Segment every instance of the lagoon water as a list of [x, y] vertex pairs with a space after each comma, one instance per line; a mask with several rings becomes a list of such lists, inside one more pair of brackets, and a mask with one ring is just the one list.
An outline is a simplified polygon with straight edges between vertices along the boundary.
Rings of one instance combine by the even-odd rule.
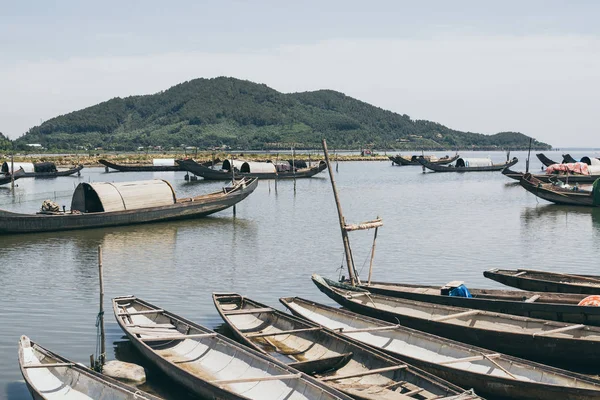
[[[220, 319], [212, 303], [210, 293], [232, 291], [280, 308], [279, 297], [297, 295], [333, 305], [309, 280], [312, 272], [335, 278], [342, 274], [343, 251], [336, 211], [327, 172], [310, 179], [298, 180], [295, 193], [292, 181], [261, 181], [255, 193], [238, 205], [235, 219], [231, 209], [204, 219], [116, 228], [0, 237], [0, 399], [23, 399], [30, 398], [17, 365], [17, 340], [24, 333], [43, 346], [74, 361], [87, 364], [96, 347], [96, 317], [98, 310], [97, 246], [103, 247], [107, 346], [108, 358], [136, 362], [148, 367], [148, 363], [134, 351], [115, 322], [110, 301], [112, 297], [132, 294], [208, 327], [222, 330]], [[470, 287], [501, 288], [500, 284], [485, 279], [482, 274], [485, 269], [525, 267], [572, 273], [596, 274], [600, 252], [600, 209], [559, 207], [538, 199], [498, 172], [461, 174], [423, 173], [420, 167], [392, 167], [390, 162], [343, 162], [336, 177], [346, 221], [355, 223], [381, 216], [385, 222], [378, 235], [373, 279], [440, 285], [452, 280], [462, 280]], [[190, 196], [221, 189], [223, 182], [184, 181], [184, 173], [105, 173], [103, 168], [83, 169], [82, 176], [51, 179], [20, 179], [14, 193], [4, 187], [0, 187], [0, 208], [13, 211], [36, 212], [45, 198], [52, 198], [69, 209], [71, 190], [81, 181], [125, 181], [158, 178], [170, 180], [179, 196]], [[373, 231], [350, 234], [357, 269], [366, 277]], [[148, 384], [142, 387], [169, 399], [192, 399], [151, 368]], [[464, 156], [491, 156], [496, 163], [505, 160], [505, 153], [460, 153]], [[512, 152], [521, 160], [513, 169], [524, 171], [526, 152]], [[539, 172], [541, 165], [533, 156], [530, 170]], [[548, 152], [550, 157], [561, 161], [560, 153]], [[590, 154], [570, 153], [576, 158]]]

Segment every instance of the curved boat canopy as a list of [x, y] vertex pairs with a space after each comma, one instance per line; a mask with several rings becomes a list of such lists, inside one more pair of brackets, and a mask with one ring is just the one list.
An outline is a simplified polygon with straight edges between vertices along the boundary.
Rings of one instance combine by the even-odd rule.
[[[15, 162], [14, 163], [14, 170], [17, 171], [22, 168], [26, 173], [31, 173], [35, 172], [35, 168], [33, 163]], [[8, 162], [3, 162], [1, 171], [6, 174], [7, 173], [12, 173], [11, 168], [11, 163], [10, 161]]]
[[176, 159], [170, 158], [168, 159], [153, 159], [153, 166], [174, 166], [176, 165], [175, 160]]
[[244, 163], [246, 163], [244, 161], [236, 160], [227, 160], [227, 159], [223, 161], [223, 163], [221, 169], [230, 171], [231, 169], [231, 165], [239, 171]]
[[456, 167], [481, 167], [492, 166], [493, 164], [491, 159], [487, 158], [458, 158], [456, 162]]
[[581, 158], [581, 162], [583, 162], [589, 165], [600, 165], [600, 161], [599, 159], [594, 157], [589, 157], [585, 156]]
[[171, 205], [176, 202], [176, 196], [174, 190], [168, 182], [163, 180], [148, 180], [146, 181], [124, 182], [109, 183], [111, 182], [80, 183], [75, 190], [72, 200], [71, 206], [71, 210], [76, 210], [83, 213], [104, 212], [120, 211]]
[[240, 168], [240, 172], [245, 173], [276, 173], [277, 171], [276, 167], [273, 163], [257, 162], [244, 162]]

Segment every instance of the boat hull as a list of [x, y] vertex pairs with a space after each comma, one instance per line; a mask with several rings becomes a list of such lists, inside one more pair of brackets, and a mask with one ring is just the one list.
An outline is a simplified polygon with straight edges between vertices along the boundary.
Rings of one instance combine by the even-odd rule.
[[101, 159], [97, 161], [106, 167], [114, 170], [118, 172], [161, 172], [180, 171], [184, 170], [178, 165], [170, 166], [159, 166], [147, 165], [149, 166], [141, 165], [123, 165], [112, 163], [106, 160]]
[[[418, 156], [412, 156], [410, 160], [400, 155], [395, 156], [389, 156], [389, 158], [392, 162], [400, 166], [418, 166], [422, 165], [417, 161]], [[458, 159], [460, 155], [455, 155], [455, 156], [447, 158], [438, 159], [434, 161], [429, 161], [430, 164], [437, 165], [446, 165], [451, 163]]]
[[[374, 293], [386, 296], [444, 305], [482, 310], [569, 323], [583, 324], [595, 326], [600, 326], [600, 307], [586, 307], [578, 306], [579, 301], [584, 299], [586, 295], [566, 294], [550, 294], [552, 303], [544, 302], [544, 297], [549, 294], [542, 292], [528, 292], [480, 289], [473, 289], [469, 288], [472, 298], [427, 293], [423, 292], [436, 289], [439, 293], [440, 287], [418, 285], [379, 283], [375, 282], [370, 285], [363, 285], [362, 288]], [[532, 303], [524, 300], [537, 296], [541, 297]]]
[[[263, 173], [235, 173], [235, 178], [240, 179], [245, 177], [263, 179], [294, 179], [309, 178], [321, 172], [327, 168], [326, 162], [320, 162], [319, 165], [311, 168], [303, 169], [295, 172]], [[176, 161], [181, 167], [181, 168], [198, 176], [202, 177], [206, 180], [232, 180], [232, 173], [225, 171], [212, 169], [197, 163], [192, 160], [178, 160]]]
[[481, 172], [500, 171], [506, 168], [509, 168], [517, 163], [518, 160], [515, 156], [513, 159], [502, 164], [497, 164], [489, 166], [473, 167], [457, 167], [451, 166], [437, 165], [430, 163], [423, 158], [419, 158], [418, 162], [425, 167], [435, 172]]
[[545, 156], [543, 153], [539, 153], [535, 155], [544, 166], [548, 167], [551, 165], [556, 164], [558, 163], [554, 161]]
[[[483, 273], [486, 278], [496, 281], [505, 285], [529, 291], [548, 292], [577, 294], [588, 295], [600, 295], [600, 287], [577, 285], [564, 282], [555, 282], [548, 280], [528, 278], [527, 277], [507, 275], [499, 272], [499, 270], [490, 270]], [[595, 277], [599, 279], [600, 277]]]
[[64, 214], [60, 213], [55, 215], [39, 214], [22, 214], [0, 211], [0, 234], [29, 233], [71, 230], [140, 224], [176, 220], [197, 218], [209, 215], [226, 209], [242, 201], [256, 189], [258, 181], [253, 179], [247, 186], [241, 187], [222, 196], [213, 198], [209, 196], [205, 200], [191, 201], [164, 206], [122, 211], [74, 214]]
[[580, 206], [595, 207], [592, 192], [584, 191], [572, 191], [561, 189], [549, 183], [543, 183], [529, 174], [526, 174], [520, 178], [520, 185], [529, 192], [542, 199], [559, 205]]
[[[382, 345], [375, 345], [376, 341], [369, 343], [365, 336], [354, 339], [374, 347], [443, 379], [454, 383], [462, 387], [473, 388], [478, 395], [489, 396], [495, 399], [525, 399], [529, 400], [552, 399], [587, 400], [597, 399], [600, 392], [600, 388], [593, 390], [557, 385], [546, 384], [534, 381], [519, 380], [508, 377], [504, 378], [489, 374], [483, 374], [464, 368], [454, 368], [449, 365], [445, 365], [410, 356], [403, 352], [391, 350], [386, 341], [381, 341]], [[308, 317], [288, 305], [296, 301], [315, 306], [322, 310], [327, 310], [340, 316], [340, 321], [347, 321], [346, 324], [352, 328], [358, 328], [370, 324], [375, 327], [391, 325], [376, 319], [364, 316], [342, 309], [337, 309], [306, 300], [294, 298], [285, 298], [280, 300], [294, 315], [304, 318]], [[600, 385], [600, 381], [581, 375], [525, 360], [503, 355], [502, 357], [519, 365], [525, 365], [532, 371], [546, 371], [559, 374], [563, 376], [582, 380], [593, 384]], [[460, 348], [466, 348], [477, 354], [490, 352], [485, 349], [454, 342], [426, 333], [413, 331], [413, 341], [416, 345], [420, 338], [429, 343], [440, 343], [441, 348], [445, 345]], [[403, 331], [412, 331], [411, 329], [401, 327]], [[435, 348], [434, 344], [426, 348]], [[361, 320], [362, 324], [355, 323]]]
[[413, 316], [370, 306], [348, 299], [317, 280], [313, 279], [314, 283], [322, 292], [342, 306], [354, 312], [405, 326], [410, 328], [500, 352], [506, 354], [560, 367], [581, 371], [600, 371], [597, 361], [597, 353], [600, 349], [600, 341], [566, 340], [561, 338], [545, 336], [536, 336], [503, 331], [461, 326]]

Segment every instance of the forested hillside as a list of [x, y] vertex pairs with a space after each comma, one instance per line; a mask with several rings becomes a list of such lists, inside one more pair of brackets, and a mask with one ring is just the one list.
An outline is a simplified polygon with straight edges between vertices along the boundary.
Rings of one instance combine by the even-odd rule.
[[[286, 94], [278, 92], [264, 85], [236, 79], [223, 77], [212, 79], [197, 79], [177, 85], [165, 91], [151, 95], [116, 98], [82, 110], [53, 118], [32, 129], [16, 141], [21, 148], [26, 143], [40, 143], [48, 149], [101, 148], [119, 150], [130, 150], [148, 146], [160, 146], [164, 148], [187, 146], [206, 148], [224, 146], [241, 149], [287, 148], [293, 145], [298, 148], [316, 148], [324, 136], [334, 148], [382, 147], [401, 149], [418, 149], [431, 150], [471, 148], [482, 149], [522, 149], [527, 147], [529, 139], [523, 134], [511, 132], [499, 133], [491, 136], [453, 130], [438, 123], [422, 120], [413, 120], [408, 116], [381, 109], [331, 90]], [[534, 147], [541, 149], [551, 148], [547, 144], [534, 141]]]
[[0, 132], [0, 151], [5, 150], [7, 150], [11, 148], [11, 144], [8, 138], [1, 133], [3, 132]]

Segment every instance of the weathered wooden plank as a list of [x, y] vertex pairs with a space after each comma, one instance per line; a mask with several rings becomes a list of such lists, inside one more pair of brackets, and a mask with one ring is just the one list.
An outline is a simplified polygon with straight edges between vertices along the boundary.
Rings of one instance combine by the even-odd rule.
[[383, 373], [407, 368], [408, 367], [405, 363], [401, 365], [394, 366], [375, 369], [370, 370], [366, 371], [343, 375], [331, 376], [319, 379], [324, 382], [335, 380], [339, 380], [365, 376]]
[[256, 308], [252, 309], [242, 309], [238, 310], [224, 311], [224, 314], [228, 316], [231, 315], [238, 315], [251, 314], [260, 313], [273, 312], [275, 311], [271, 308]]
[[555, 329], [548, 331], [532, 333], [534, 337], [539, 336], [544, 336], [552, 334], [565, 332], [585, 328], [586, 325], [582, 324], [577, 324], [579, 325], [572, 325]]
[[397, 329], [401, 327], [401, 325], [392, 325], [390, 326], [380, 327], [370, 328], [352, 329], [346, 330], [343, 328], [339, 328], [334, 330], [341, 332], [339, 333], [352, 333], [367, 332], [384, 331], [389, 330], [393, 330]]
[[250, 338], [257, 338], [271, 336], [287, 335], [288, 334], [299, 333], [304, 332], [321, 330], [323, 328], [319, 327], [312, 327], [310, 328], [306, 328], [289, 330], [266, 333], [263, 332], [259, 333], [250, 333], [245, 335], [245, 337]]
[[48, 363], [46, 364], [42, 364], [24, 365], [23, 367], [27, 369], [34, 368], [46, 368], [67, 367], [71, 367], [75, 365], [74, 363]]
[[271, 376], [254, 377], [233, 379], [219, 380], [209, 381], [210, 383], [222, 385], [225, 384], [242, 383], [257, 382], [277, 380], [285, 380], [298, 379], [302, 376], [299, 372], [298, 374], [273, 375]]
[[119, 313], [118, 316], [129, 316], [138, 315], [153, 314], [157, 314], [164, 313], [164, 310], [160, 309], [157, 309], [153, 310], [147, 310], [131, 312]]
[[206, 333], [204, 334], [191, 334], [183, 335], [161, 336], [145, 338], [138, 339], [144, 342], [161, 341], [179, 340], [186, 339], [198, 339], [215, 337], [218, 335], [215, 333]]
[[433, 321], [438, 322], [443, 322], [452, 319], [479, 314], [482, 310], [469, 310], [467, 311], [448, 315], [435, 318], [432, 319]]

